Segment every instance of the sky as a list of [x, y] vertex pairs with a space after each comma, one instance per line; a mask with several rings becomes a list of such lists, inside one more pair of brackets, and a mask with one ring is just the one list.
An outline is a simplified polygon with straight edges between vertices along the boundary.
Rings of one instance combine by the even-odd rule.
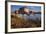
[[[34, 11], [37, 12], [41, 10], [41, 7], [39, 6], [27, 6], [28, 9], [29, 7], [29, 9]], [[24, 6], [16, 5], [11, 5], [11, 11], [13, 12], [17, 10], [20, 10], [18, 9]]]

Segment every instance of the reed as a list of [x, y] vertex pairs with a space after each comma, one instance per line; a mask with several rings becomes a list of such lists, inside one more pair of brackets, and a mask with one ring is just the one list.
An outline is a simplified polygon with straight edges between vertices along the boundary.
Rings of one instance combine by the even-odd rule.
[[17, 15], [13, 16], [15, 15], [11, 15], [11, 28], [28, 28], [37, 27], [41, 27], [41, 21], [38, 20], [38, 17], [36, 21], [35, 21], [31, 19], [29, 20], [30, 19], [26, 20], [19, 18]]

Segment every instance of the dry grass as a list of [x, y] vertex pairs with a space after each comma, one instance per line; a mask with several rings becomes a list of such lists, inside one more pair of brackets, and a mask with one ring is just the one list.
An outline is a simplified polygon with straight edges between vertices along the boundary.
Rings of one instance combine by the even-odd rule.
[[[11, 28], [25, 28], [36, 27], [40, 27], [41, 25], [41, 21], [36, 21], [30, 20], [26, 20], [19, 18], [15, 15], [16, 16], [12, 15], [11, 18]], [[37, 18], [37, 20], [38, 20], [38, 19]]]

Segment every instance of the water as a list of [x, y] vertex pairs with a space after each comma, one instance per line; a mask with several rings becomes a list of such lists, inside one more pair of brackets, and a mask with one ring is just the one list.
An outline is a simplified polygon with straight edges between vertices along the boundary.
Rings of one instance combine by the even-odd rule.
[[35, 20], [39, 19], [40, 21], [41, 15], [42, 14], [37, 14], [31, 15], [33, 14], [28, 15], [24, 14], [25, 15], [19, 14], [20, 17], [26, 20], [29, 19]]

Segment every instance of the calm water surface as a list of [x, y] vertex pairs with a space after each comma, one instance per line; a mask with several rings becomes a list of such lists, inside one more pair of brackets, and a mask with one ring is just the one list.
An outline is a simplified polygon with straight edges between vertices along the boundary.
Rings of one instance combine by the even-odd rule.
[[25, 20], [30, 19], [34, 20], [39, 19], [40, 21], [41, 15], [42, 14], [37, 14], [31, 15], [33, 14], [28, 15], [24, 14], [25, 15], [20, 14], [17, 16], [20, 16], [22, 18], [27, 19]]

